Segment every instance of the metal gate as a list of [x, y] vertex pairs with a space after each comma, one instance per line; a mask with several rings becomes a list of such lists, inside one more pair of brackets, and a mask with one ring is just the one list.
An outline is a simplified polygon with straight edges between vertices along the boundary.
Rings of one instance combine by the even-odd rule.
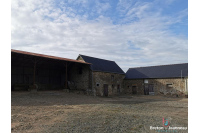
[[144, 95], [154, 95], [154, 85], [152, 84], [145, 84], [144, 87]]
[[148, 86], [149, 90], [149, 95], [154, 95], [154, 85], [153, 84], [149, 84]]

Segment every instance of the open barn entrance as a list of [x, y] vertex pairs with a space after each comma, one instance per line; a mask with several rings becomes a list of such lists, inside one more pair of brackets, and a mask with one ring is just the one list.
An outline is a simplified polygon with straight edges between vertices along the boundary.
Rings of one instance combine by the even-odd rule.
[[104, 91], [104, 96], [108, 96], [108, 84], [104, 84], [103, 88], [104, 87], [103, 93]]
[[132, 94], [137, 94], [137, 86], [132, 86]]
[[[82, 62], [70, 59], [51, 56], [44, 55], [21, 51], [16, 50], [12, 50], [11, 53], [11, 88], [13, 91], [26, 90], [51, 90], [72, 89], [77, 88], [77, 84], [75, 83], [79, 83], [82, 82], [83, 78], [80, 68], [84, 68], [84, 72], [89, 71], [89, 64], [87, 63]], [[85, 82], [84, 81], [82, 86], [87, 87], [89, 83]]]

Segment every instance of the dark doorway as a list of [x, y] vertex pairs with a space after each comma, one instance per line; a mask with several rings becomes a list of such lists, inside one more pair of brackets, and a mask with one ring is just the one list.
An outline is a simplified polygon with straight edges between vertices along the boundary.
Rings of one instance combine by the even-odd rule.
[[149, 95], [149, 89], [148, 84], [145, 84], [144, 87], [144, 95]]
[[104, 96], [108, 96], [108, 84], [104, 84]]
[[136, 86], [132, 86], [132, 94], [137, 94], [137, 87]]
[[120, 94], [120, 85], [117, 85], [117, 93]]

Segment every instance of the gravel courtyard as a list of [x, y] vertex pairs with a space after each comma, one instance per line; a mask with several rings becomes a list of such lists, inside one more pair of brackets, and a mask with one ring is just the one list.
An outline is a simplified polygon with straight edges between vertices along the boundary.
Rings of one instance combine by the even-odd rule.
[[[11, 131], [20, 133], [25, 132], [38, 133], [36, 132], [49, 133], [69, 133], [73, 132], [84, 133], [106, 133], [104, 132], [112, 133], [110, 132], [119, 133], [140, 132], [144, 133], [155, 132], [165, 132], [160, 130], [150, 130], [150, 126], [155, 127], [163, 127], [163, 118], [168, 120], [170, 124], [170, 127], [188, 127], [188, 98], [173, 98], [158, 96], [151, 96], [141, 95], [106, 97], [99, 97], [89, 96], [81, 94], [69, 93], [58, 91], [48, 91], [46, 92], [39, 92], [36, 94], [32, 94], [29, 92], [12, 92], [11, 97]], [[167, 130], [167, 132], [186, 132], [189, 130], [180, 130]]]

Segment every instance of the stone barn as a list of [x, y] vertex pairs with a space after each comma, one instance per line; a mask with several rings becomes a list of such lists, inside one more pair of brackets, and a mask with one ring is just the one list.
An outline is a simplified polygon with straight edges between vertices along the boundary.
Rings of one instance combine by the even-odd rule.
[[171, 95], [180, 96], [187, 95], [188, 89], [188, 63], [167, 65], [145, 67], [131, 68], [125, 74], [121, 68], [113, 61], [91, 57], [83, 55], [79, 55], [76, 60], [65, 58], [58, 57], [35, 53], [28, 52], [17, 50], [11, 49], [11, 89], [15, 91], [20, 90], [60, 90], [73, 91], [75, 90], [82, 91], [88, 94], [102, 96], [120, 95], [121, 93], [130, 94], [158, 95], [160, 94], [167, 95]]
[[17, 90], [61, 90], [65, 89], [69, 91], [70, 90], [88, 90], [91, 83], [88, 81], [90, 74], [88, 70], [90, 69], [90, 63], [80, 61], [71, 59], [52, 56], [34, 53], [16, 50], [11, 49], [11, 89], [16, 91]]
[[83, 55], [79, 55], [77, 59], [79, 61], [90, 63], [91, 63], [90, 70], [90, 77], [91, 87], [90, 85], [91, 90], [90, 91], [95, 95], [103, 96], [118, 95], [123, 92], [123, 79], [125, 78], [125, 74], [121, 68], [113, 61], [91, 57]]
[[134, 94], [155, 95], [159, 95], [159, 94], [175, 96], [182, 96], [187, 95], [188, 89], [188, 63], [185, 63], [181, 64], [164, 65], [156, 66], [143, 67], [133, 68], [129, 68], [127, 72], [126, 71], [126, 76], [124, 80], [124, 87], [125, 93], [130, 94]]

